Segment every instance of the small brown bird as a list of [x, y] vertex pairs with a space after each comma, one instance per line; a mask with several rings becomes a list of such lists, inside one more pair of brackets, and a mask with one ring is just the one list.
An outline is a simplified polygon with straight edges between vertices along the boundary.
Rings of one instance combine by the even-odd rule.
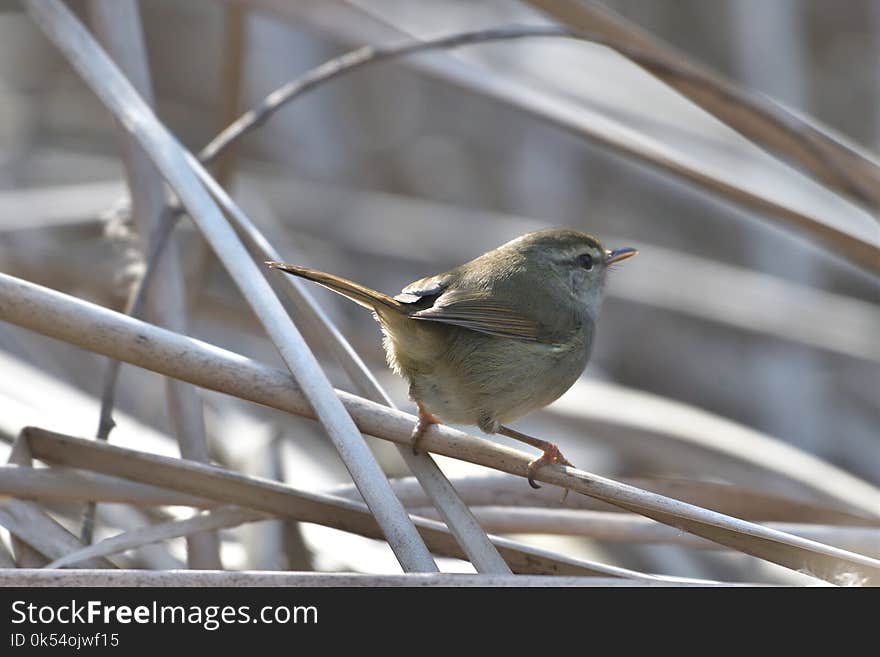
[[637, 254], [635, 248], [605, 249], [595, 237], [571, 229], [549, 229], [526, 234], [449, 271], [414, 281], [393, 298], [354, 282], [309, 268], [269, 261], [266, 265], [316, 282], [373, 311], [383, 330], [385, 351], [389, 365], [409, 382], [409, 396], [417, 403], [419, 419], [413, 433], [413, 450], [428, 426], [439, 422], [471, 424], [490, 434], [499, 433], [542, 449], [543, 455], [529, 464], [529, 483], [537, 488], [533, 478], [538, 468], [549, 463], [569, 464], [555, 444], [525, 435], [504, 425], [557, 399], [581, 376], [589, 358], [608, 266]]

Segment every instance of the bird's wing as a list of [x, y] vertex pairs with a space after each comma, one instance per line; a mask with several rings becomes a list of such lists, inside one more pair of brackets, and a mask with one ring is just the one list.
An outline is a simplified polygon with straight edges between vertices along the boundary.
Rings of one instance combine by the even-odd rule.
[[442, 291], [431, 306], [410, 314], [413, 319], [439, 322], [459, 326], [491, 335], [508, 338], [529, 341], [540, 341], [540, 327], [535, 320], [487, 295], [484, 290], [472, 290], [455, 288]]
[[452, 273], [448, 272], [420, 279], [404, 287], [400, 294], [394, 297], [398, 302], [413, 304], [417, 303], [423, 299], [430, 297], [437, 297], [446, 290], [454, 278]]
[[468, 284], [462, 277], [457, 268], [448, 272], [424, 278], [407, 285], [394, 299], [411, 307], [408, 314], [412, 319], [450, 324], [495, 336], [526, 341], [541, 341], [542, 334], [538, 321], [512, 306], [498, 301], [487, 288], [484, 282]]

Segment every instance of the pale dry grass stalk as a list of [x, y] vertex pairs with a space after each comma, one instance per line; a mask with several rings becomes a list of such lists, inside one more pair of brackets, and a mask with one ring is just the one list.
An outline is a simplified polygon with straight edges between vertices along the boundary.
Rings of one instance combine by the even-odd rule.
[[[45, 554], [40, 552], [16, 532], [10, 532], [10, 539], [14, 561], [20, 568], [43, 567], [48, 561]], [[20, 433], [14, 437], [11, 451], [8, 457], [8, 463], [23, 469], [32, 469], [32, 456], [27, 442], [21, 438]], [[10, 499], [0, 499], [4, 506], [9, 506], [14, 513], [16, 508], [22, 513], [32, 517], [31, 523], [49, 523], [53, 522], [38, 505], [33, 502]], [[10, 522], [14, 520], [14, 516], [8, 519]]]
[[74, 68], [144, 149], [175, 191], [256, 315], [302, 388], [346, 466], [380, 524], [397, 557], [408, 571], [436, 571], [437, 567], [358, 431], [356, 426], [335, 394], [321, 367], [232, 230], [190, 169], [186, 152], [158, 121], [130, 84], [67, 8], [56, 0], [26, 0], [25, 5], [37, 24], [61, 51]]
[[[112, 476], [65, 468], [40, 469], [0, 466], [0, 495], [37, 500], [43, 502], [79, 502], [93, 499], [102, 502], [143, 506], [186, 506], [210, 510], [218, 505], [217, 500], [173, 491]], [[866, 517], [785, 497], [759, 492], [728, 484], [678, 479], [653, 479], [637, 478], [621, 480], [639, 488], [743, 519], [805, 525], [864, 526], [880, 526], [880, 519]], [[585, 496], [569, 496], [561, 506], [558, 491], [549, 488], [539, 491], [525, 490], [519, 477], [495, 473], [488, 475], [455, 478], [450, 481], [469, 507], [505, 506], [621, 512], [614, 507]], [[431, 500], [415, 477], [392, 480], [393, 490], [409, 510], [430, 507]], [[322, 491], [332, 496], [360, 500], [357, 489], [351, 484]]]
[[[136, 547], [127, 553], [116, 558], [120, 561], [124, 560], [123, 568], [141, 568], [161, 570], [179, 570], [188, 568], [186, 563], [171, 553], [171, 546], [166, 543], [150, 543]], [[104, 528], [109, 528], [113, 531], [125, 532], [139, 529], [163, 521], [148, 512], [157, 510], [140, 508], [127, 505], [109, 504], [103, 504], [98, 507], [98, 519]], [[58, 513], [63, 516], [65, 511], [59, 509]], [[87, 549], [93, 546], [86, 546], [82, 549]]]
[[100, 502], [146, 506], [187, 506], [197, 508], [210, 508], [216, 506], [216, 502], [202, 497], [174, 492], [163, 488], [129, 481], [113, 476], [62, 468], [40, 469], [7, 465], [0, 467], [0, 495], [38, 500], [45, 502], [83, 502], [94, 499]]
[[[382, 539], [380, 528], [364, 503], [300, 490], [281, 483], [243, 475], [217, 467], [137, 451], [29, 427], [25, 431], [29, 445], [36, 449], [35, 456], [50, 463], [108, 473], [144, 483], [149, 482], [171, 490], [210, 497], [218, 502], [264, 513], [322, 525], [372, 538]], [[642, 573], [570, 557], [499, 537], [492, 537], [493, 543], [515, 571], [548, 574], [601, 574], [625, 577], [649, 577]], [[433, 553], [464, 559], [465, 554], [451, 533], [443, 524], [422, 518], [412, 518]]]
[[[42, 556], [52, 559], [60, 558], [65, 555], [82, 549], [82, 544], [73, 534], [40, 510], [36, 504], [18, 500], [11, 500], [0, 506], [0, 524], [19, 540], [25, 543]], [[115, 564], [100, 557], [90, 557], [83, 560], [83, 564], [93, 568], [116, 568]], [[24, 563], [34, 563], [29, 557]]]
[[[620, 479], [624, 483], [727, 515], [750, 520], [854, 526], [865, 525], [880, 526], [880, 517], [860, 514], [827, 506], [731, 484], [669, 477], [638, 477]], [[514, 506], [575, 509], [599, 511], [621, 511], [613, 506], [585, 496], [569, 496], [562, 505], [555, 489], [525, 490], [519, 477], [496, 472], [490, 474], [455, 477], [450, 479], [468, 506]], [[408, 509], [427, 507], [429, 502], [418, 484], [411, 477], [392, 480], [394, 491]], [[357, 489], [347, 483], [323, 491], [329, 494], [358, 500]], [[107, 495], [114, 494], [113, 482], [108, 482]]]
[[45, 568], [60, 568], [80, 564], [88, 559], [108, 556], [146, 545], [174, 538], [196, 535], [267, 519], [272, 516], [236, 507], [221, 507], [209, 512], [197, 514], [187, 519], [168, 521], [149, 525], [113, 536], [93, 545], [69, 552], [47, 564]]
[[[721, 545], [686, 533], [634, 514], [599, 511], [526, 507], [476, 506], [471, 509], [485, 531], [495, 534], [540, 534], [574, 536], [600, 541], [632, 544], [647, 543], [662, 543], [702, 549], [724, 549]], [[273, 519], [278, 516], [233, 506], [224, 506], [186, 519], [172, 520], [137, 528], [108, 538], [97, 544], [70, 552], [48, 564], [45, 568], [59, 568], [77, 564], [87, 559], [106, 557], [146, 545], [203, 531], [227, 528]], [[872, 557], [880, 556], [880, 530], [876, 527], [825, 525], [810, 523], [764, 523], [766, 527]], [[414, 516], [438, 520], [440, 516], [434, 507], [410, 508]]]
[[430, 574], [378, 575], [339, 573], [221, 572], [186, 571], [100, 570], [49, 570], [16, 569], [0, 571], [0, 587], [79, 587], [173, 586], [178, 587], [343, 587], [607, 587], [680, 587], [738, 586], [721, 582], [665, 579], [633, 579], [579, 576]]
[[[10, 532], [16, 565], [21, 568], [44, 567], [49, 560], [82, 548], [80, 541], [64, 527], [50, 517], [41, 506], [33, 501], [10, 498], [0, 498], [0, 525]], [[23, 471], [32, 471], [32, 455], [27, 441], [20, 434], [16, 439], [8, 461]], [[89, 567], [98, 568], [114, 568], [116, 565], [105, 559], [98, 558], [88, 560]]]
[[[703, 549], [724, 549], [719, 544], [697, 537], [638, 515], [594, 510], [497, 506], [472, 506], [472, 511], [486, 531], [499, 534], [539, 534], [577, 536], [603, 542], [635, 544], [642, 543], [663, 543]], [[880, 557], [880, 528], [867, 526], [827, 525], [812, 523], [770, 522], [760, 524], [769, 528], [875, 558]], [[408, 510], [415, 515], [434, 519], [436, 513], [429, 507], [415, 507]]]

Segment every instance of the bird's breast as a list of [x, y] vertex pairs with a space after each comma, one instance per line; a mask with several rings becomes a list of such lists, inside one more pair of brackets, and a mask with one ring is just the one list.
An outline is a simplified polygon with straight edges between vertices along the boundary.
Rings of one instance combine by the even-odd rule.
[[495, 422], [508, 422], [550, 403], [563, 394], [582, 373], [589, 357], [591, 332], [580, 330], [562, 341], [548, 343], [517, 340], [493, 336], [454, 326], [407, 320], [416, 325], [403, 328], [383, 322], [386, 352], [389, 364], [410, 382], [410, 396], [420, 402], [433, 414], [445, 422], [488, 426]]

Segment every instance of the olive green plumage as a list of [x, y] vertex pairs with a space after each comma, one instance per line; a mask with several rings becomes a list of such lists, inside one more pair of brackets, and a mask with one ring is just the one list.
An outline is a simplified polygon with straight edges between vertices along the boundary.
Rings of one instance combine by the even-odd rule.
[[588, 362], [608, 265], [635, 254], [634, 248], [606, 251], [595, 237], [571, 229], [551, 229], [528, 233], [447, 272], [414, 281], [394, 298], [333, 275], [281, 262], [267, 265], [314, 281], [374, 311], [384, 333], [384, 345], [389, 365], [410, 382], [410, 396], [440, 421], [475, 425], [492, 434], [502, 425], [556, 400], [577, 380]]

